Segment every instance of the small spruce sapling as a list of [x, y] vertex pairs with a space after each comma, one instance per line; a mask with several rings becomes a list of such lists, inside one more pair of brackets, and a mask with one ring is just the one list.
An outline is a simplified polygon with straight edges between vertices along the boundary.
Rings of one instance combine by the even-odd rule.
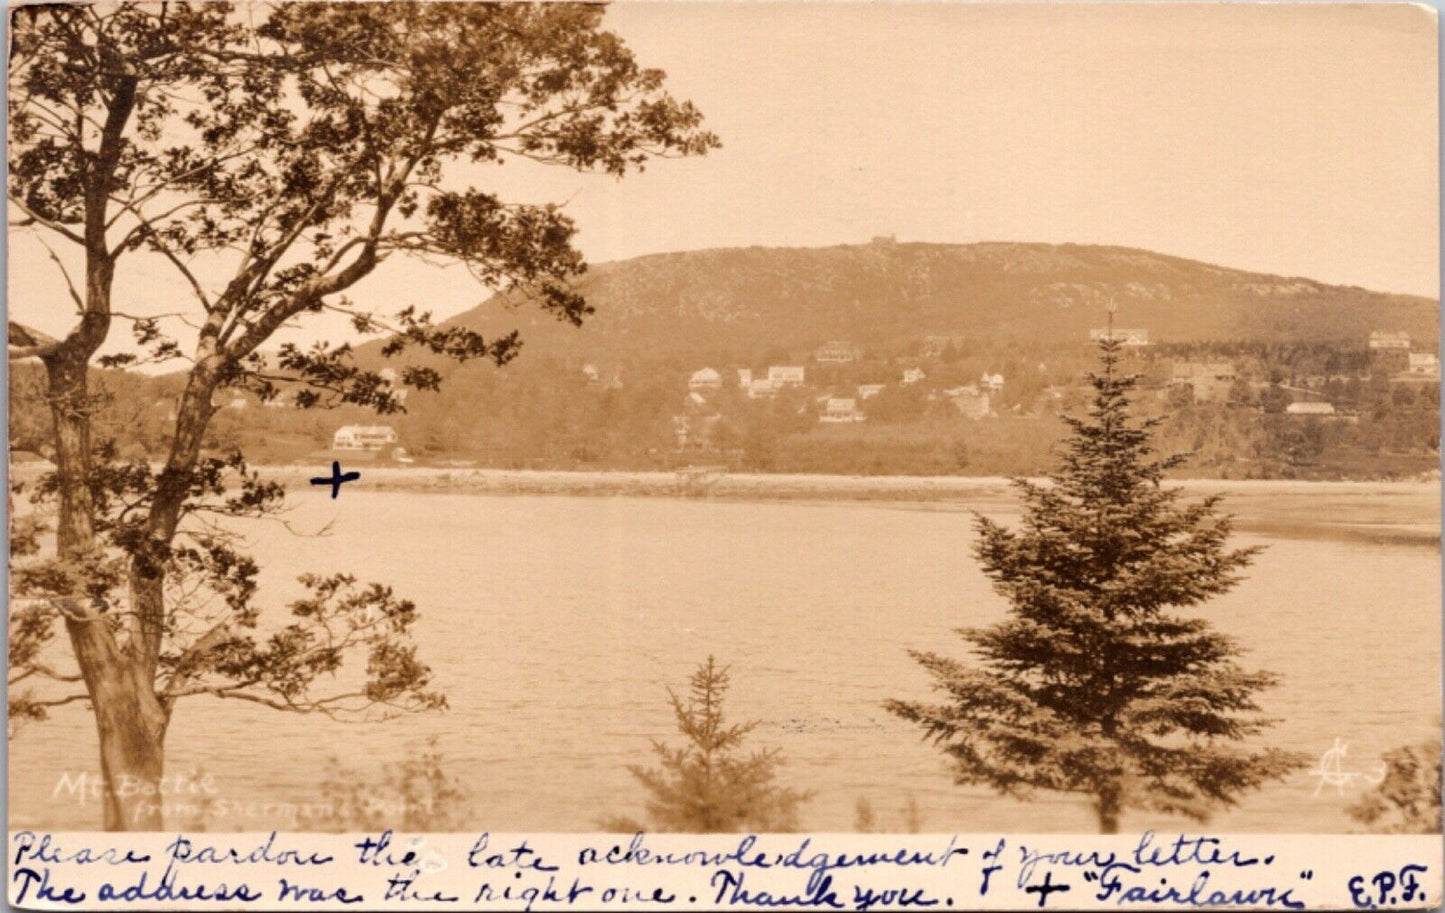
[[[653, 830], [665, 832], [705, 833], [753, 831], [774, 833], [798, 829], [797, 810], [811, 795], [778, 785], [778, 769], [783, 762], [779, 748], [765, 748], [744, 754], [743, 741], [758, 725], [757, 721], [728, 725], [723, 714], [723, 698], [730, 684], [728, 670], [710, 657], [692, 674], [687, 699], [668, 689], [679, 732], [686, 740], [681, 748], [673, 748], [659, 740], [652, 744], [661, 766], [657, 768], [630, 767], [632, 773], [649, 793], [646, 809]], [[619, 831], [644, 829], [630, 819], [613, 819], [603, 823], [606, 828]]]

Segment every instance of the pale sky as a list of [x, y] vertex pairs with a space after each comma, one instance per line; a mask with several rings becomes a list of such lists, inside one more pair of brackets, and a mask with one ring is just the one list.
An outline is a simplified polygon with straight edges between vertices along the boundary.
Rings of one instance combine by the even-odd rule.
[[1421, 7], [1305, 4], [1159, 5], [1145, 6], [777, 3], [731, 4], [625, 3], [611, 8], [609, 20], [646, 62], [665, 68], [676, 91], [699, 104], [726, 147], [702, 161], [661, 163], [642, 181], [595, 187], [572, 180], [588, 253], [601, 261], [661, 250], [749, 244], [810, 246], [862, 241], [877, 233], [936, 242], [1004, 240], [1127, 244], [1238, 267], [1403, 292], [1438, 295], [1438, 146], [1435, 14]]
[[[520, 163], [474, 170], [478, 185], [526, 202], [563, 201], [581, 227], [580, 247], [593, 263], [664, 251], [747, 245], [812, 246], [861, 242], [881, 233], [906, 241], [961, 243], [988, 240], [1101, 243], [1135, 246], [1234, 267], [1436, 297], [1439, 293], [1437, 69], [1434, 12], [1420, 6], [1307, 4], [1001, 5], [964, 4], [623, 2], [609, 9], [607, 23], [627, 40], [644, 64], [666, 70], [673, 93], [696, 103], [725, 146], [702, 159], [654, 162], [645, 174], [620, 181]], [[475, 305], [487, 295], [462, 274], [397, 260], [350, 295], [360, 304], [390, 310], [417, 303], [446, 316]], [[186, 288], [159, 267], [130, 265], [117, 280], [142, 311], [163, 311], [163, 299]], [[11, 313], [55, 331], [65, 327], [63, 290], [57, 296], [15, 295]], [[23, 239], [12, 247], [12, 271], [53, 279], [41, 248]]]

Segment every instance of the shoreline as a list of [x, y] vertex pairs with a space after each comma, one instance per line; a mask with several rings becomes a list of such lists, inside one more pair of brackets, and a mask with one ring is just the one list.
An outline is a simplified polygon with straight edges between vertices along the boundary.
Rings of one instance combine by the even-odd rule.
[[[723, 503], [867, 504], [924, 510], [965, 511], [973, 508], [1009, 516], [1017, 511], [1018, 499], [1009, 479], [998, 476], [867, 476], [737, 473], [723, 474], [698, 487], [688, 487], [675, 471], [525, 470], [482, 468], [376, 466], [363, 463], [343, 467], [360, 472], [360, 479], [347, 483], [345, 491], [392, 495], [438, 495], [442, 496], [634, 498]], [[1227, 480], [1203, 478], [1166, 480], [1166, 484], [1181, 489], [1187, 498], [1224, 494], [1223, 514], [1232, 517], [1236, 531], [1275, 536], [1333, 539], [1439, 548], [1441, 544], [1441, 482], [1439, 478], [1370, 481], [1280, 480]], [[311, 488], [310, 479], [328, 472], [329, 467], [268, 463], [252, 467], [264, 481], [277, 482], [296, 496]], [[40, 463], [12, 465], [12, 481], [38, 471]]]
[[[538, 497], [637, 498], [720, 503], [847, 504], [948, 511], [980, 510], [997, 515], [1014, 515], [1019, 503], [1008, 479], [1001, 477], [951, 477], [806, 475], [737, 473], [719, 476], [707, 491], [686, 490], [675, 472], [532, 470], [424, 467], [360, 467], [361, 479], [348, 484], [348, 489], [382, 494], [490, 497]], [[1224, 509], [1237, 532], [1276, 537], [1350, 541], [1359, 543], [1439, 548], [1441, 539], [1440, 480], [1329, 481], [1184, 479], [1168, 481], [1191, 498], [1226, 494]], [[313, 470], [295, 466], [258, 467], [264, 477], [281, 482], [290, 490], [308, 487]]]
[[[352, 490], [459, 494], [690, 497], [730, 500], [783, 499], [933, 501], [1012, 497], [1010, 479], [1000, 476], [860, 476], [820, 474], [724, 473], [689, 481], [681, 473], [670, 471], [538, 470], [475, 468], [365, 466], [350, 467], [362, 472]], [[1318, 494], [1325, 495], [1424, 495], [1440, 489], [1439, 479], [1379, 481], [1231, 480], [1209, 479], [1167, 480], [1189, 493], [1207, 494], [1219, 491], [1249, 496]], [[264, 478], [280, 482], [289, 488], [306, 486], [317, 470], [294, 465], [255, 466]]]

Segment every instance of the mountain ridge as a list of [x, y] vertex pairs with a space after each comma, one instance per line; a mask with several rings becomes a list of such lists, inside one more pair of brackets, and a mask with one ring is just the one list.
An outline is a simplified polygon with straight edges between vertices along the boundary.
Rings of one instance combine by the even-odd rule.
[[491, 333], [518, 327], [526, 341], [571, 349], [620, 348], [641, 343], [665, 350], [719, 350], [738, 356], [760, 347], [807, 348], [835, 338], [867, 345], [927, 334], [963, 335], [982, 340], [1060, 342], [1087, 338], [1088, 329], [1103, 324], [1106, 303], [1116, 301], [1118, 326], [1147, 328], [1153, 342], [1356, 340], [1362, 347], [1371, 329], [1409, 332], [1420, 346], [1435, 349], [1440, 311], [1436, 299], [1252, 271], [1121, 245], [998, 241], [953, 244], [876, 239], [870, 243], [821, 247], [727, 247], [651, 254], [593, 265], [576, 285], [596, 309], [579, 331], [556, 325], [548, 315], [516, 308], [517, 295], [497, 295], [447, 322]]

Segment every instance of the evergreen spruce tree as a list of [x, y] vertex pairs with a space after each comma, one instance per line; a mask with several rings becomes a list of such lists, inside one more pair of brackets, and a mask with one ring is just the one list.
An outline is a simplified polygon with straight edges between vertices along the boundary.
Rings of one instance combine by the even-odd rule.
[[978, 660], [972, 665], [929, 652], [912, 652], [947, 698], [942, 704], [890, 700], [888, 710], [920, 725], [954, 762], [957, 783], [983, 785], [1024, 800], [1040, 789], [1090, 797], [1102, 833], [1117, 833], [1121, 813], [1128, 809], [1181, 814], [1197, 819], [1305, 763], [1300, 755], [1271, 748], [1251, 750], [1239, 743], [1268, 726], [1253, 698], [1277, 679], [1269, 673], [1244, 671], [1233, 661], [1242, 650], [1202, 619], [1173, 611], [1194, 607], [1234, 587], [1259, 549], [1226, 547], [1231, 520], [1217, 513], [1218, 495], [1188, 504], [1161, 480], [1183, 457], [1156, 457], [1150, 435], [1159, 420], [1134, 421], [1129, 398], [1139, 377], [1120, 372], [1120, 342], [1101, 341], [1102, 370], [1089, 376], [1094, 398], [1085, 418], [1065, 417], [1070, 432], [1058, 467], [1045, 484], [1014, 480], [1024, 507], [1023, 523], [1016, 531], [979, 515], [975, 554], [997, 591], [1012, 604], [1008, 619], [988, 628], [960, 630]]

